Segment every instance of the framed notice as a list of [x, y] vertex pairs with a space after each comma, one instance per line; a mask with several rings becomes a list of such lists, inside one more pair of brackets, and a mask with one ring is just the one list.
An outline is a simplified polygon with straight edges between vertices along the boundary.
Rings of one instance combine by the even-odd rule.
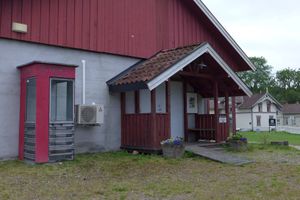
[[198, 113], [198, 106], [197, 93], [187, 93], [187, 113], [192, 113], [190, 114], [197, 113]]

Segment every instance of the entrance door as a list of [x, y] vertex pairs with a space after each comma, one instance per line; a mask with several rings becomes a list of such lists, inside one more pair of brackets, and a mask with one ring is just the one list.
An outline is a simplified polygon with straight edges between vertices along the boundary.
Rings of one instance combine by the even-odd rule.
[[170, 100], [171, 114], [171, 138], [180, 137], [184, 138], [184, 114], [183, 90], [183, 86], [182, 82], [172, 81], [170, 82], [171, 86], [170, 95], [171, 96]]

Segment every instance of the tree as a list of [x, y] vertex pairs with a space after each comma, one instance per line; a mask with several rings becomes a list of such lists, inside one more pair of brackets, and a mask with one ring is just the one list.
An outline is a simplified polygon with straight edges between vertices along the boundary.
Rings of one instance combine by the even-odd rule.
[[271, 73], [273, 67], [267, 64], [267, 60], [263, 57], [251, 57], [250, 59], [254, 65], [255, 65], [256, 69], [255, 71], [250, 71], [239, 73], [240, 78], [241, 78], [252, 91], [252, 92], [257, 93], [266, 91], [274, 81], [274, 79]]
[[278, 71], [276, 74], [276, 85], [274, 85], [274, 92], [279, 100], [284, 103], [295, 103], [300, 101], [300, 71], [299, 69], [297, 70], [288, 68]]

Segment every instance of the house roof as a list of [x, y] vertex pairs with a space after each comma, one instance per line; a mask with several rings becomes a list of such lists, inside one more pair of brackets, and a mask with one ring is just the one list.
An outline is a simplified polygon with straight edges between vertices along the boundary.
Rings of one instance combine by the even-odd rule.
[[121, 74], [119, 76], [114, 82], [115, 85], [127, 84], [139, 82], [145, 82], [151, 80], [158, 75], [163, 71], [167, 69], [173, 65], [179, 60], [183, 58], [199, 47], [199, 44], [195, 45], [194, 45], [182, 47], [174, 49], [166, 50], [161, 51], [149, 59], [138, 63], [128, 70]]
[[284, 104], [282, 108], [282, 113], [285, 114], [300, 114], [300, 104]]
[[241, 109], [249, 109], [253, 107], [258, 101], [260, 99], [266, 94], [264, 93], [257, 93], [259, 94], [254, 94], [250, 97], [244, 97], [243, 103], [238, 107]]
[[266, 92], [267, 93], [260, 93], [254, 94], [250, 97], [244, 96], [243, 98], [243, 102], [239, 107], [239, 109], [249, 109], [256, 105], [256, 104], [260, 102], [265, 98], [269, 97], [277, 106], [282, 107], [282, 106], [270, 93]]
[[203, 43], [201, 44], [192, 45], [174, 49], [164, 50], [159, 52], [150, 58], [146, 60], [139, 62], [121, 73], [107, 82], [108, 85], [111, 91], [117, 91], [117, 92], [141, 89], [147, 89], [151, 90], [155, 88], [201, 56], [205, 54], [209, 54], [216, 62], [226, 73], [242, 90], [246, 95], [253, 95], [249, 89], [236, 74], [223, 60], [216, 52], [208, 43]]

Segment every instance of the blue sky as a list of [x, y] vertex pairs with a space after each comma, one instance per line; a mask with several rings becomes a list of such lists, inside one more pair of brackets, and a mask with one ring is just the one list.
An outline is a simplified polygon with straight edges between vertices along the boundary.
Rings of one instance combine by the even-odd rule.
[[300, 0], [234, 0], [202, 0], [206, 5], [245, 52], [249, 56], [263, 56], [267, 59], [269, 64], [273, 66], [275, 71], [288, 67], [296, 69], [300, 68]]

